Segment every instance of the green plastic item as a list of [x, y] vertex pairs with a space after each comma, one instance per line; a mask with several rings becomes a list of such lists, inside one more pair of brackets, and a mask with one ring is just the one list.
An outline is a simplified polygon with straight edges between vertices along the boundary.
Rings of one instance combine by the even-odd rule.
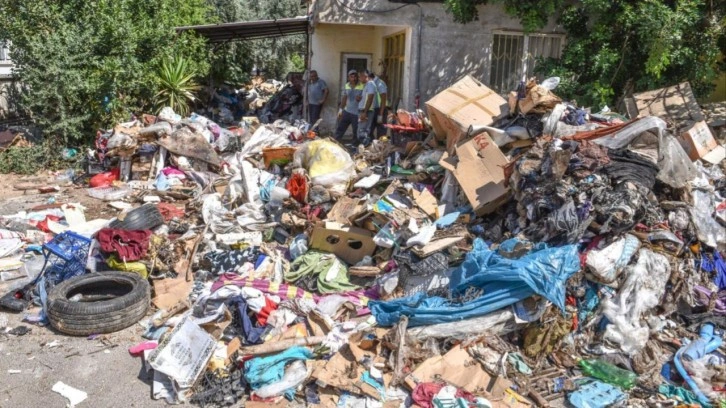
[[586, 375], [600, 380], [607, 383], [618, 386], [626, 390], [632, 388], [635, 384], [637, 379], [637, 375], [630, 371], [619, 368], [609, 363], [596, 359], [592, 359], [590, 360], [580, 360], [579, 364], [581, 369]]

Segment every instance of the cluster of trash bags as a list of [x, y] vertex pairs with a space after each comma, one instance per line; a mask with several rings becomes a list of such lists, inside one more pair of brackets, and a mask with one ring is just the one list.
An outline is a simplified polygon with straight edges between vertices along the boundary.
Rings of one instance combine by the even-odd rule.
[[[72, 335], [91, 335], [141, 325], [143, 339], [128, 351], [153, 371], [152, 398], [210, 406], [465, 407], [723, 406], [726, 363], [721, 349], [726, 311], [726, 265], [721, 253], [726, 242], [726, 191], [721, 148], [706, 123], [673, 123], [668, 114], [592, 112], [556, 97], [556, 79], [525, 83], [506, 100], [468, 76], [427, 102], [427, 113], [399, 111], [389, 117], [388, 136], [353, 149], [317, 135], [305, 121], [262, 123], [251, 116], [226, 127], [198, 114], [183, 119], [167, 108], [157, 116], [146, 115], [101, 134], [93, 155], [112, 156], [120, 169], [87, 191], [120, 211], [114, 220], [85, 220], [79, 206], [24, 212], [1, 220], [0, 247], [4, 261], [33, 244], [46, 261], [25, 286], [0, 300], [0, 306], [32, 311], [26, 319]], [[94, 286], [115, 296], [93, 301]], [[78, 315], [96, 315], [95, 323]]]

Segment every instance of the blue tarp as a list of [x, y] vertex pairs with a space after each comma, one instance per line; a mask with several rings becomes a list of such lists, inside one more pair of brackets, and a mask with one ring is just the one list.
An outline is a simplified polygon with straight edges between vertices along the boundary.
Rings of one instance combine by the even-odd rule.
[[482, 240], [477, 239], [463, 264], [452, 275], [450, 289], [454, 298], [463, 294], [471, 288], [483, 290], [483, 294], [475, 299], [464, 302], [456, 302], [441, 297], [429, 296], [423, 293], [390, 301], [370, 301], [369, 306], [379, 325], [384, 326], [391, 326], [399, 321], [402, 315], [408, 316], [410, 327], [458, 321], [483, 315], [513, 304], [535, 294], [543, 296], [564, 311], [565, 286], [566, 280], [580, 269], [580, 261], [576, 245], [549, 248], [543, 244], [539, 244], [530, 252], [518, 259], [506, 259], [496, 251], [490, 250]]
[[[274, 355], [254, 358], [244, 363], [244, 378], [254, 391], [264, 386], [281, 381], [283, 377], [286, 365], [291, 362], [297, 360], [307, 360], [313, 358], [313, 353], [308, 348], [296, 346]], [[294, 389], [286, 390], [286, 395], [291, 397], [294, 393]]]

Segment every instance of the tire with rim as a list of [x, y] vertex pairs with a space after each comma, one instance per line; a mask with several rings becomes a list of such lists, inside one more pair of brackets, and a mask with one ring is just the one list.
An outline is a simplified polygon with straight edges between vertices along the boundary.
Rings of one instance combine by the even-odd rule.
[[128, 230], [152, 230], [165, 222], [158, 208], [155, 204], [149, 203], [141, 206], [131, 211], [125, 216], [124, 220], [115, 220], [109, 224], [109, 228]]
[[98, 272], [75, 277], [65, 281], [52, 288], [48, 295], [47, 308], [47, 314], [51, 324], [56, 330], [66, 334], [81, 336], [116, 332], [132, 325], [142, 319], [148, 311], [150, 302], [150, 286], [146, 280], [136, 274], [121, 272]]

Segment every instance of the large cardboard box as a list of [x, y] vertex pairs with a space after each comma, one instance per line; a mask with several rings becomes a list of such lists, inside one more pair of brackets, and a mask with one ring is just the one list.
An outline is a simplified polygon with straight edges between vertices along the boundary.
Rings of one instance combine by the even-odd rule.
[[372, 239], [372, 234], [368, 231], [363, 229], [350, 226], [346, 226], [333, 222], [327, 222], [316, 225], [311, 237], [311, 248], [335, 254], [337, 256], [349, 264], [355, 264], [359, 262], [367, 255], [373, 255], [377, 246]]
[[450, 87], [436, 95], [426, 103], [428, 115], [437, 138], [446, 138], [447, 151], [452, 154], [455, 145], [459, 140], [463, 139], [469, 126], [473, 124], [490, 125], [504, 113], [508, 112], [507, 101], [493, 90], [489, 88], [468, 74]]
[[451, 157], [445, 154], [439, 163], [443, 167], [452, 172], [462, 189], [477, 215], [484, 215], [494, 211], [508, 200], [509, 192], [505, 177], [504, 168], [510, 163], [486, 132], [455, 146], [456, 157]]
[[669, 122], [675, 126], [679, 133], [685, 132], [698, 122], [704, 121], [704, 115], [696, 99], [688, 82], [685, 82], [677, 85], [660, 89], [635, 94], [630, 98], [625, 99], [626, 108], [629, 115], [632, 119], [638, 116], [657, 116]]
[[704, 160], [713, 164], [717, 164], [726, 158], [726, 149], [717, 143], [705, 121], [699, 121], [691, 128], [680, 135], [679, 140], [681, 144], [691, 160]]

